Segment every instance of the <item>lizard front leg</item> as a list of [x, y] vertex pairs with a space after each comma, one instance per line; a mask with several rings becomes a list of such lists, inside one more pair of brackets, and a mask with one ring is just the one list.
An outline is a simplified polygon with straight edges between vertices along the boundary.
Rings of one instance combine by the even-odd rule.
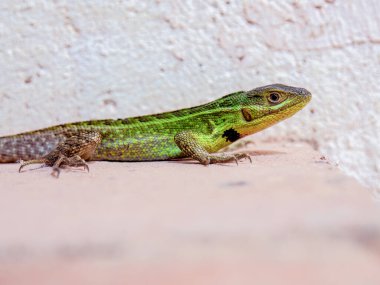
[[19, 173], [26, 166], [31, 164], [38, 163], [43, 163], [48, 166], [51, 166], [53, 169], [52, 176], [58, 177], [60, 172], [60, 168], [71, 167], [84, 167], [84, 169], [89, 170], [86, 160], [90, 159], [101, 141], [101, 137], [100, 133], [93, 131], [85, 131], [77, 130], [79, 131], [72, 132], [62, 143], [58, 144], [56, 148], [42, 158], [23, 162], [22, 163], [19, 169]]
[[222, 163], [227, 162], [234, 161], [238, 164], [238, 160], [245, 158], [249, 159], [251, 163], [252, 161], [249, 155], [245, 153], [239, 153], [233, 154], [227, 153], [221, 152], [223, 153], [209, 153], [198, 141], [196, 134], [190, 131], [183, 131], [174, 136], [174, 141], [184, 154], [185, 156], [190, 157], [200, 162], [201, 164], [206, 165], [214, 163]]

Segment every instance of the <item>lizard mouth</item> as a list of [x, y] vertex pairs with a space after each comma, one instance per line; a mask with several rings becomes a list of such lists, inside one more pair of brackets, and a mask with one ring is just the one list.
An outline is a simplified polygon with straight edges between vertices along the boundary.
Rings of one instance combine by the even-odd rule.
[[289, 103], [276, 110], [270, 110], [269, 114], [273, 114], [286, 113], [291, 115], [300, 110], [306, 105], [308, 104], [312, 97], [311, 93], [306, 90], [304, 91], [306, 92], [298, 96], [298, 98], [292, 102]]

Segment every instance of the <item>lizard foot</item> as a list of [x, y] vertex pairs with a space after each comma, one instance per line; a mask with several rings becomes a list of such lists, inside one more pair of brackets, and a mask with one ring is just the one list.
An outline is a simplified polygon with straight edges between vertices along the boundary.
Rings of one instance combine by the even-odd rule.
[[71, 167], [82, 167], [89, 172], [89, 167], [85, 160], [80, 157], [79, 155], [75, 155], [71, 157], [67, 157], [63, 155], [60, 155], [53, 165], [52, 168], [53, 169], [51, 175], [56, 178], [58, 178], [60, 174], [61, 169]]
[[205, 165], [209, 164], [218, 163], [222, 163], [234, 161], [238, 165], [239, 160], [246, 159], [248, 159], [252, 164], [252, 161], [251, 156], [245, 153], [237, 153], [233, 154], [229, 153], [215, 153], [213, 154], [209, 154], [203, 164]]
[[23, 168], [29, 165], [34, 164], [44, 164], [40, 167], [47, 166], [52, 166], [53, 170], [51, 174], [54, 177], [58, 178], [60, 173], [60, 169], [62, 168], [73, 167], [82, 167], [89, 172], [89, 167], [85, 160], [80, 157], [79, 155], [75, 155], [69, 158], [62, 155], [53, 164], [45, 158], [25, 161], [20, 161], [21, 164], [19, 168], [19, 172], [22, 172]]
[[100, 142], [101, 138], [100, 134], [96, 132], [79, 131], [69, 137], [63, 142], [58, 145], [55, 149], [45, 156], [46, 164], [53, 167], [52, 176], [58, 178], [62, 168], [73, 167], [82, 167], [89, 172], [89, 168], [85, 160], [89, 160], [93, 154], [97, 146]]

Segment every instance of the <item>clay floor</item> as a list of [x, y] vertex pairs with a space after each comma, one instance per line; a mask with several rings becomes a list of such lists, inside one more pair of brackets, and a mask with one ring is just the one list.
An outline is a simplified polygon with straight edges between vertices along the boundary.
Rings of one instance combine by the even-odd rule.
[[164, 285], [193, 284], [202, 285], [219, 284], [269, 284], [380, 285], [380, 206], [369, 191], [341, 173], [336, 166], [306, 144], [290, 143], [248, 144], [245, 149], [253, 155], [253, 164], [246, 160], [239, 164], [211, 165], [206, 167], [192, 161], [182, 161], [134, 163], [90, 162], [90, 174], [79, 170], [62, 172], [59, 179], [52, 178], [48, 167], [18, 174], [18, 164], [0, 164], [0, 284], [55, 284], [147, 284]]

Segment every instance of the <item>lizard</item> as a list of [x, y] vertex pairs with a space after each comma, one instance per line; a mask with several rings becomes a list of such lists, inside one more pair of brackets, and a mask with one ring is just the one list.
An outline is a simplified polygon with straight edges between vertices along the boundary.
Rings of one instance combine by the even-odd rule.
[[18, 134], [0, 137], [0, 163], [21, 162], [19, 173], [26, 166], [32, 164], [39, 164], [52, 167], [52, 176], [59, 177], [60, 169], [71, 167], [82, 167], [89, 172], [87, 161], [94, 160], [119, 161], [148, 161], [190, 158], [198, 161], [204, 165], [215, 163], [237, 162], [242, 159], [251, 159], [247, 153], [230, 153], [217, 151], [244, 137], [262, 130], [293, 115], [304, 107], [311, 100], [312, 94], [307, 89], [278, 84], [274, 84], [256, 88], [249, 91], [241, 91], [230, 94], [208, 103], [198, 106], [164, 113], [119, 119], [92, 120], [73, 123], [68, 123]]

